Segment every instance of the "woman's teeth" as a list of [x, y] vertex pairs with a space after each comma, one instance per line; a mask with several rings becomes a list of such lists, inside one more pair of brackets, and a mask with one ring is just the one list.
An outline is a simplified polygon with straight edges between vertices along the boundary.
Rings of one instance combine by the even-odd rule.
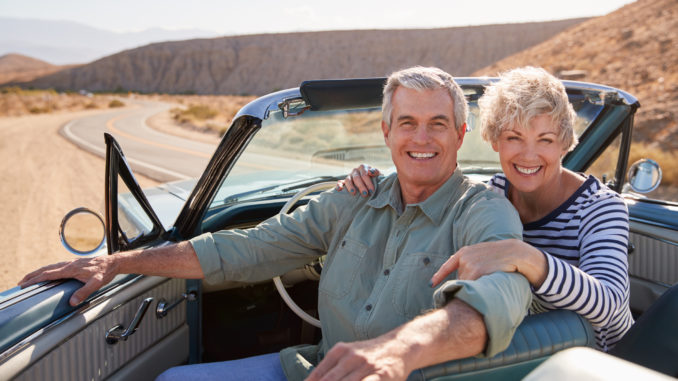
[[536, 173], [541, 167], [542, 166], [530, 168], [522, 167], [515, 165], [514, 166], [518, 172], [528, 175]]

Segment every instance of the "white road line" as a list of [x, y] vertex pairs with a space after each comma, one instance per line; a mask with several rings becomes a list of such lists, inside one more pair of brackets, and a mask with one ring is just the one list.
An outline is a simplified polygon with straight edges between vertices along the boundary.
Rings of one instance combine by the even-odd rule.
[[[162, 173], [174, 177], [179, 180], [185, 180], [190, 179], [193, 177], [173, 171], [139, 160], [127, 157], [125, 158], [130, 164], [134, 163], [136, 165], [144, 167], [150, 170]], [[68, 122], [62, 129], [67, 137], [71, 140], [78, 143], [78, 144], [100, 153], [105, 157], [106, 153], [105, 149], [99, 146], [90, 143], [71, 132], [71, 127], [78, 119]]]

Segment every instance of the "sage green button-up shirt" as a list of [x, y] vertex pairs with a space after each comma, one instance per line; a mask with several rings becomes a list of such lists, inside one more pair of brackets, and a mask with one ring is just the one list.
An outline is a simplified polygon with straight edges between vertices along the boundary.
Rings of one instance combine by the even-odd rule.
[[198, 257], [207, 282], [265, 280], [302, 266], [315, 258], [327, 254], [320, 282], [318, 307], [323, 337], [318, 346], [298, 346], [281, 351], [281, 361], [288, 379], [302, 379], [334, 344], [340, 341], [349, 342], [377, 337], [429, 310], [444, 305], [452, 296], [461, 299], [483, 314], [489, 339], [485, 354], [491, 356], [506, 348], [515, 330], [527, 311], [531, 298], [528, 282], [519, 274], [495, 273], [473, 281], [449, 280], [435, 290], [428, 285], [432, 275], [454, 253], [461, 247], [479, 242], [522, 237], [521, 224], [517, 213], [506, 198], [489, 191], [486, 185], [472, 182], [457, 171], [432, 195], [422, 203], [403, 206], [399, 183], [395, 174], [381, 180], [374, 195], [369, 198], [355, 197], [345, 192], [327, 191], [289, 215], [279, 215], [265, 221], [253, 229], [224, 231], [204, 234], [191, 240]]

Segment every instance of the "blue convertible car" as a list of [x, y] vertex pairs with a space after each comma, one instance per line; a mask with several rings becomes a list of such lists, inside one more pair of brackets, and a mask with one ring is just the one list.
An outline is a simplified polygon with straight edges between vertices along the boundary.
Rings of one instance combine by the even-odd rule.
[[[68, 306], [69, 297], [81, 284], [73, 280], [50, 282], [3, 293], [0, 300], [0, 379], [35, 380], [148, 380], [174, 365], [227, 360], [276, 351], [292, 345], [317, 342], [321, 336], [316, 319], [317, 282], [323, 269], [321, 260], [286, 274], [272, 282], [209, 284], [200, 281], [130, 275], [120, 276], [75, 308]], [[111, 135], [106, 135], [106, 213], [101, 225], [106, 244], [93, 243], [90, 247], [73, 232], [77, 218], [89, 215], [85, 209], [69, 215], [62, 226], [64, 243], [76, 252], [94, 255], [114, 255], [120, 251], [139, 247], [160, 246], [216, 230], [252, 227], [267, 218], [304, 202], [364, 161], [385, 169], [394, 168], [380, 130], [382, 78], [308, 81], [295, 88], [266, 95], [248, 104], [237, 115], [200, 178], [141, 191], [119, 145]], [[575, 171], [593, 174], [626, 197], [631, 218], [629, 257], [631, 280], [631, 305], [638, 322], [612, 355], [654, 370], [676, 377], [678, 296], [672, 286], [678, 282], [678, 204], [653, 200], [642, 195], [658, 185], [662, 170], [650, 159], [628, 164], [637, 99], [623, 91], [605, 86], [565, 81], [570, 100], [578, 114], [576, 129], [580, 143], [564, 159], [564, 166]], [[491, 359], [472, 358], [441, 364], [414, 372], [411, 379], [521, 379], [555, 353], [570, 347], [594, 345], [592, 330], [586, 321], [570, 311], [556, 311], [527, 317], [506, 351]], [[470, 106], [469, 131], [458, 158], [466, 176], [485, 181], [500, 170], [497, 154], [472, 129], [478, 123], [477, 101], [491, 78], [459, 78]]]

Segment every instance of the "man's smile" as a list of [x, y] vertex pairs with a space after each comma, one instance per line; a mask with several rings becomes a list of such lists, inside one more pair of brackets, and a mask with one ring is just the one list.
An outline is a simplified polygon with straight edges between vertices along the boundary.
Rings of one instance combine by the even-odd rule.
[[417, 160], [430, 159], [437, 155], [437, 153], [431, 152], [420, 152], [408, 151], [408, 155], [412, 158], [413, 158]]

